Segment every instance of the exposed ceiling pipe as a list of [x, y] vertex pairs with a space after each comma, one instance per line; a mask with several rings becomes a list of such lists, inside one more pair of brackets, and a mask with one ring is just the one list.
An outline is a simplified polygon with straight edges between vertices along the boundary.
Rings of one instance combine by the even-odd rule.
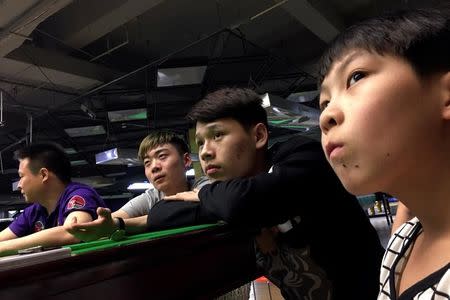
[[3, 91], [0, 91], [0, 127], [3, 127], [5, 124], [3, 118]]
[[[126, 40], [118, 45], [112, 48], [89, 60], [91, 62], [92, 62], [106, 55], [111, 53], [116, 50], [128, 44], [129, 43], [128, 32], [127, 30], [126, 32]], [[109, 42], [108, 44], [108, 49], [109, 47]]]
[[18, 140], [12, 144], [11, 144], [0, 150], [0, 153], [2, 153], [7, 150], [27, 140], [27, 136], [23, 137]]
[[28, 138], [29, 144], [32, 144], [33, 130], [33, 117], [30, 113], [28, 117], [29, 131], [29, 140]]
[[[128, 73], [121, 76], [111, 81], [101, 85], [78, 96], [72, 99], [68, 102], [63, 105], [66, 105], [71, 102], [74, 102], [80, 99], [82, 99], [95, 93], [124, 79], [129, 77], [150, 67], [157, 66], [165, 62], [173, 56], [186, 50], [193, 46], [198, 44], [203, 41], [210, 39], [212, 37], [217, 35], [226, 29], [220, 29], [187, 45], [161, 58], [155, 60]], [[52, 109], [56, 109], [59, 107], [55, 107]]]
[[280, 2], [279, 2], [268, 8], [255, 15], [250, 18], [250, 20], [253, 20], [274, 9], [275, 8], [284, 4], [289, 0], [284, 0]]
[[26, 136], [24, 137], [12, 144], [11, 144], [4, 148], [0, 150], [0, 168], [1, 174], [5, 174], [5, 172], [3, 166], [2, 153], [7, 150], [18, 145], [23, 142], [27, 140], [27, 138]]
[[0, 83], [4, 83], [12, 85], [16, 85], [26, 87], [32, 89], [37, 89], [51, 92], [55, 92], [61, 94], [72, 96], [77, 96], [78, 94], [77, 93], [66, 90], [52, 88], [43, 86], [43, 84], [38, 85], [33, 83], [23, 82], [17, 80], [13, 80], [5, 78], [1, 76], [0, 77]]
[[[254, 19], [281, 5], [286, 3], [289, 0], [284, 0], [277, 4], [273, 5], [261, 12], [253, 16], [253, 17], [242, 20], [236, 24], [223, 28], [217, 30], [176, 50], [166, 55], [140, 67], [117, 78], [106, 83], [100, 85], [84, 93], [73, 98], [65, 103], [63, 105], [67, 105], [70, 103], [76, 102], [104, 89], [122, 80], [149, 68], [157, 66], [162, 64], [167, 61], [172, 57], [200, 43], [218, 35], [224, 32], [228, 32], [237, 37], [244, 40], [254, 46], [258, 48], [265, 49], [249, 41], [242, 36], [235, 33], [233, 29], [237, 28], [245, 24], [250, 22]], [[49, 109], [40, 115], [38, 117], [56, 110], [61, 106], [56, 106]], [[305, 73], [305, 77], [310, 75]]]
[[91, 62], [92, 62], [108, 54], [109, 54], [114, 51], [128, 44], [129, 43], [128, 39], [127, 41], [123, 42], [120, 44], [110, 49], [95, 57], [89, 60]]

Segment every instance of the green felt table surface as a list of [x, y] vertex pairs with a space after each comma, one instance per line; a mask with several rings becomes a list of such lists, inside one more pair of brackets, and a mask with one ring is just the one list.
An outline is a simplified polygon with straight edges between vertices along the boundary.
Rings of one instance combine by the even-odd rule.
[[115, 241], [108, 239], [102, 239], [94, 241], [75, 244], [64, 246], [66, 248], [70, 248], [73, 255], [77, 255], [93, 251], [100, 250], [123, 246], [139, 242], [144, 241], [166, 237], [188, 232], [198, 230], [220, 226], [219, 224], [204, 224], [202, 225], [198, 225], [185, 227], [153, 232], [125, 236], [123, 240], [119, 241]]

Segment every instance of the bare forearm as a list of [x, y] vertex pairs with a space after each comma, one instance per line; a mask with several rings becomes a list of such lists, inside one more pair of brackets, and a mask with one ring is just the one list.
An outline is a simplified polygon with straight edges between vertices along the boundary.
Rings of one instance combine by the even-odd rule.
[[16, 234], [12, 232], [9, 228], [8, 226], [7, 228], [6, 228], [0, 232], [0, 242], [3, 241], [5, 241], [17, 238]]
[[59, 246], [77, 243], [80, 241], [66, 231], [63, 226], [60, 226], [52, 228], [43, 230], [33, 234], [26, 236], [6, 241], [0, 242], [0, 255], [3, 254], [15, 253], [18, 250], [41, 245], [45, 247]]
[[111, 215], [113, 218], [116, 217], [120, 217], [124, 219], [126, 219], [130, 218], [129, 214], [123, 210], [121, 209], [120, 209], [116, 211], [111, 214]]

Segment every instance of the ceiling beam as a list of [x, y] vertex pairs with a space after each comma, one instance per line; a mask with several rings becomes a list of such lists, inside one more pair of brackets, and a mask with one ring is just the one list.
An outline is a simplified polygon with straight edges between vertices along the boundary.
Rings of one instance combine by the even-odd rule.
[[4, 0], [0, 2], [0, 29], [0, 57], [3, 57], [21, 45], [25, 40], [30, 39], [29, 36], [34, 29], [43, 21], [72, 2], [72, 0], [53, 0], [31, 1]]
[[149, 0], [145, 1], [139, 0], [97, 0], [95, 1], [76, 1], [63, 12], [57, 15], [51, 23], [44, 26], [44, 30], [51, 33], [72, 47], [80, 49], [88, 45], [101, 37], [127, 23], [138, 16], [164, 1], [165, 0]]
[[107, 82], [123, 75], [122, 73], [100, 65], [83, 60], [68, 56], [58, 52], [36, 47], [29, 45], [22, 45], [22, 46], [10, 53], [6, 58], [13, 60], [32, 65], [34, 65], [61, 72], [77, 76], [94, 80], [98, 82]]
[[[331, 42], [339, 33], [340, 29], [334, 24], [339, 23], [339, 18], [335, 15], [333, 16], [328, 13], [327, 17], [322, 11], [321, 11], [314, 7], [306, 0], [297, 0], [293, 1], [288, 1], [281, 6], [291, 15], [295, 18], [309, 30], [317, 36], [322, 40], [327, 43]], [[330, 20], [333, 19], [333, 22]]]

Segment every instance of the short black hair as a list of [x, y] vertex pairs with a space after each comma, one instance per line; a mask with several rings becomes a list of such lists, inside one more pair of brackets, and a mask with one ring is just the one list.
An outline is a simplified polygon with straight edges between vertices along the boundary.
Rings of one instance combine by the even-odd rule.
[[441, 72], [447, 72], [450, 68], [450, 9], [446, 6], [439, 8], [430, 8], [399, 10], [366, 20], [351, 26], [339, 35], [335, 39], [324, 53], [319, 63], [318, 85], [320, 86], [334, 62], [353, 50], [364, 50], [382, 55], [387, 54], [403, 58], [412, 66], [418, 75], [425, 76]]
[[28, 158], [29, 160], [29, 169], [33, 174], [37, 174], [41, 168], [46, 168], [57, 176], [65, 184], [71, 182], [71, 166], [69, 158], [60, 145], [50, 142], [44, 142], [40, 143], [33, 143], [17, 151], [16, 156], [17, 159], [22, 160]]
[[223, 88], [208, 94], [195, 105], [187, 116], [188, 120], [195, 122], [203, 122], [208, 123], [223, 118], [230, 118], [235, 120], [238, 122], [247, 130], [252, 126], [262, 122], [268, 129], [267, 113], [262, 106], [262, 99], [257, 93], [250, 89], [244, 88]]

